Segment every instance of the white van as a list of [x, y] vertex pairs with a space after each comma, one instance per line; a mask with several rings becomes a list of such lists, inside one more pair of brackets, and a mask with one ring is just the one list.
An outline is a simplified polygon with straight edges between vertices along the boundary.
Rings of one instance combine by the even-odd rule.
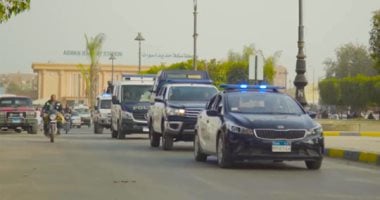
[[111, 104], [112, 94], [110, 94], [104, 93], [106, 94], [99, 95], [96, 99], [96, 104], [93, 116], [94, 133], [97, 134], [101, 134], [103, 133], [103, 129], [105, 128], [109, 129], [111, 125]]

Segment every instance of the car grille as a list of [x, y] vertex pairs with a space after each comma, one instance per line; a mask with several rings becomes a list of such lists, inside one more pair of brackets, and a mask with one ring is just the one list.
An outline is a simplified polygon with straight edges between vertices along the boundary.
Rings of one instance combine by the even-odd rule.
[[26, 116], [26, 113], [24, 112], [10, 112], [8, 113], [7, 114], [8, 119], [9, 118], [13, 118], [24, 117]]
[[255, 133], [256, 137], [266, 139], [299, 139], [305, 137], [306, 131], [304, 130], [282, 130], [264, 129], [255, 129]]
[[203, 109], [195, 108], [187, 108], [185, 112], [185, 117], [194, 118], [196, 118], [202, 110]]
[[133, 118], [136, 120], [146, 121], [147, 120], [145, 116], [146, 116], [147, 112], [134, 112], [133, 114]]

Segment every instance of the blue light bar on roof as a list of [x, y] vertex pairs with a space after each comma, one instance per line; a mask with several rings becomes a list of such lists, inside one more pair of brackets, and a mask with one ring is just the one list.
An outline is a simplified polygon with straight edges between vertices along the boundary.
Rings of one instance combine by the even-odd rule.
[[105, 97], [111, 97], [112, 95], [108, 93], [103, 93], [102, 96]]
[[235, 84], [221, 84], [220, 87], [226, 90], [230, 90], [247, 89], [260, 89], [273, 90], [286, 89], [283, 87], [267, 85], [253, 85], [239, 84], [241, 85]]

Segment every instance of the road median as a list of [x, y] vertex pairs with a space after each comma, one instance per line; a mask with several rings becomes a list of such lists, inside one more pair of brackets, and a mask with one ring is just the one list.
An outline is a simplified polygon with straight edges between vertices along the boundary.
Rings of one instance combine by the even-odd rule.
[[380, 137], [380, 132], [378, 131], [363, 131], [359, 132], [355, 131], [324, 131], [324, 136], [330, 137], [331, 136], [354, 136], [371, 137]]
[[329, 157], [336, 158], [344, 159], [347, 160], [361, 162], [370, 164], [374, 164], [380, 166], [380, 153], [367, 152], [363, 151], [348, 150], [336, 148], [326, 148], [325, 151], [325, 155]]

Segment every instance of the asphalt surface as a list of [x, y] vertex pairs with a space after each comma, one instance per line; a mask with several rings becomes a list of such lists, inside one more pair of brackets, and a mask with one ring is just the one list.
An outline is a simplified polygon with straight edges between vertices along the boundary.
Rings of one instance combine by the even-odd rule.
[[50, 143], [46, 137], [40, 134], [36, 135], [9, 133], [0, 133], [0, 200], [29, 200], [60, 199], [65, 200], [108, 199], [113, 200], [120, 199], [194, 200], [205, 199], [209, 200], [238, 199], [292, 200], [297, 199], [307, 200], [318, 199], [340, 199], [345, 200], [358, 199], [362, 200], [371, 199], [380, 199], [380, 170], [379, 166], [374, 166], [335, 159], [325, 158], [322, 168], [316, 171], [307, 170], [303, 162], [287, 162], [283, 163], [259, 162], [244, 164], [233, 169], [221, 169], [216, 166], [216, 158], [210, 157], [206, 163], [198, 163], [193, 160], [192, 149], [192, 143], [175, 143], [174, 151], [166, 152], [148, 147], [147, 135], [133, 135], [125, 140], [110, 139], [110, 134], [94, 135], [89, 128], [74, 129], [69, 135], [61, 135], [54, 144]]

